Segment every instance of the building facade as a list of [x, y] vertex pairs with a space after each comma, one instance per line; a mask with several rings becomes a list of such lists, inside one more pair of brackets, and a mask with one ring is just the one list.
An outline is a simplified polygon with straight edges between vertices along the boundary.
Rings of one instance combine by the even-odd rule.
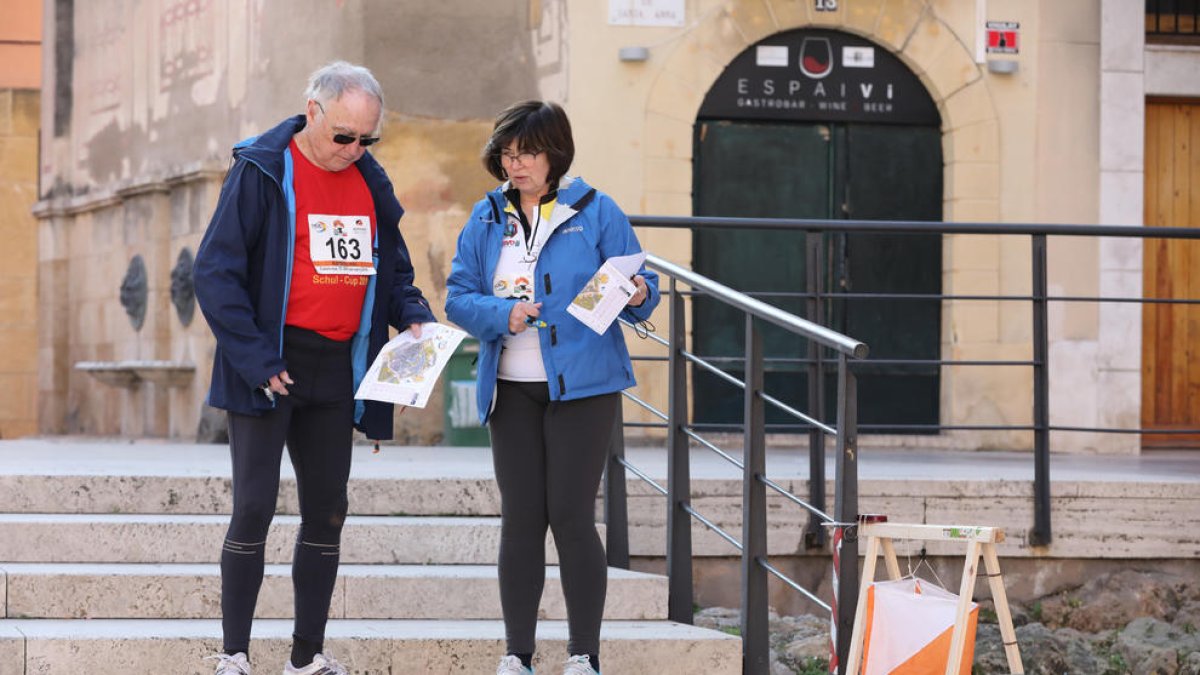
[[[38, 226], [38, 429], [42, 432], [193, 438], [202, 426], [212, 339], [178, 283], [211, 215], [232, 143], [301, 110], [304, 79], [315, 67], [336, 58], [364, 63], [377, 74], [387, 95], [384, 142], [375, 147], [408, 211], [400, 227], [414, 255], [418, 283], [439, 308], [457, 233], [472, 203], [492, 184], [477, 160], [493, 114], [513, 101], [537, 96], [562, 102], [572, 117], [577, 149], [574, 171], [610, 194], [632, 215], [730, 215], [1119, 225], [1197, 223], [1196, 210], [1165, 213], [1149, 196], [1189, 180], [1150, 167], [1186, 165], [1190, 145], [1164, 139], [1152, 153], [1146, 140], [1188, 126], [1200, 52], [1196, 45], [1147, 43], [1145, 5], [1131, 0], [484, 0], [466, 2], [115, 0], [93, 3], [45, 0], [45, 54]], [[1135, 428], [1146, 419], [1187, 427], [1171, 410], [1148, 409], [1181, 335], [1144, 328], [1140, 305], [1058, 302], [1049, 314], [1052, 425]], [[1031, 275], [1029, 237], [953, 235], [908, 244], [868, 239], [844, 241], [856, 279], [962, 296], [1028, 295]], [[986, 299], [846, 316], [876, 351], [946, 359], [1028, 361], [1032, 355], [1029, 305]], [[896, 411], [953, 426], [1029, 425], [1033, 399], [1029, 368], [937, 368], [903, 379], [863, 380], [864, 415]], [[1135, 239], [1050, 239], [1050, 295], [1156, 297], [1145, 281], [1186, 274]], [[648, 250], [749, 291], [792, 282], [795, 240], [723, 239], [681, 231], [644, 229], [639, 234]], [[1029, 432], [1000, 430], [883, 437], [870, 442], [974, 448], [1030, 448]], [[1137, 453], [1139, 436], [1062, 432], [1052, 438], [1056, 452]], [[424, 444], [441, 435], [440, 405], [397, 418], [397, 439]], [[691, 314], [692, 347], [724, 344], [722, 316], [697, 303]], [[639, 396], [665, 407], [666, 379], [654, 364], [639, 366]], [[719, 398], [697, 383], [695, 412], [720, 417]], [[123, 365], [127, 375], [103, 378], [77, 365]], [[657, 353], [633, 338], [635, 352]]]
[[0, 25], [0, 240], [5, 241], [6, 263], [0, 267], [0, 439], [31, 435], [39, 429], [36, 404], [39, 385], [37, 363], [38, 330], [37, 279], [38, 223], [30, 211], [38, 197], [38, 143], [41, 67], [41, 2], [37, 0], [16, 0], [5, 4]]

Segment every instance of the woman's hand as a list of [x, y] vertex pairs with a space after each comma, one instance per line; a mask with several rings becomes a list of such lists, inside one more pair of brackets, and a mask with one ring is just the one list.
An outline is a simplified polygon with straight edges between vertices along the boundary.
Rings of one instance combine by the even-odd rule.
[[518, 334], [527, 329], [526, 317], [530, 317], [535, 318], [539, 316], [542, 303], [532, 303], [520, 301], [514, 303], [508, 319], [508, 329], [511, 334]]
[[630, 298], [627, 303], [628, 306], [635, 307], [641, 306], [648, 297], [648, 289], [643, 275], [635, 275], [632, 279], [637, 288], [636, 292]]

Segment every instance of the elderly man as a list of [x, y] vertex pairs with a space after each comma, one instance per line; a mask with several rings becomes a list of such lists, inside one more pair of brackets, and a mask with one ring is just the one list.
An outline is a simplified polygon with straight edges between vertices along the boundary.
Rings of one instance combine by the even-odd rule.
[[323, 649], [324, 633], [339, 560], [340, 535], [346, 512], [353, 428], [376, 440], [392, 438], [392, 405], [374, 401], [355, 401], [353, 394], [368, 365], [388, 339], [388, 324], [420, 335], [420, 324], [435, 320], [426, 301], [414, 284], [414, 271], [397, 225], [403, 212], [385, 172], [366, 149], [379, 140], [383, 101], [380, 85], [366, 68], [337, 61], [319, 69], [310, 77], [304, 112], [237, 146], [215, 213], [195, 257], [196, 297], [217, 341], [208, 403], [228, 411], [234, 500], [231, 522], [221, 553], [224, 652], [216, 655], [216, 675], [250, 675], [249, 644], [251, 623], [264, 570], [264, 549], [277, 498], [280, 461], [285, 441], [298, 483], [301, 523], [293, 560], [295, 619], [292, 653], [284, 675], [343, 675], [348, 672]]

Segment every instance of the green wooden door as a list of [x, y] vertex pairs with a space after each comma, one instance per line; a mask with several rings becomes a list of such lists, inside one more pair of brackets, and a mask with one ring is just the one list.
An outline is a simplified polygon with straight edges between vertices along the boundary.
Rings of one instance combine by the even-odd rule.
[[[700, 121], [695, 129], [694, 208], [696, 215], [838, 219], [941, 220], [941, 137], [937, 128], [885, 125]], [[701, 229], [694, 234], [693, 265], [697, 271], [803, 317], [804, 299], [772, 296], [775, 291], [804, 292], [805, 282], [804, 232]], [[939, 294], [941, 287], [941, 241], [939, 236], [855, 234], [825, 237], [826, 287], [834, 291]], [[869, 344], [874, 359], [937, 359], [939, 351], [940, 305], [938, 301], [851, 299], [828, 302], [829, 315], [817, 319]], [[866, 364], [857, 367], [861, 425], [938, 423], [939, 378], [937, 366]], [[781, 359], [766, 365], [767, 392], [800, 409], [807, 409], [807, 385], [802, 360], [807, 344], [771, 326], [763, 328], [767, 357]], [[694, 350], [702, 356], [730, 359], [743, 355], [744, 320], [740, 313], [703, 298], [696, 298], [693, 311]], [[697, 368], [693, 386], [695, 418], [700, 423], [735, 423], [741, 420], [742, 405], [739, 391]], [[772, 423], [793, 423], [791, 419], [772, 409], [767, 420]], [[741, 365], [728, 361], [727, 371], [741, 378]]]

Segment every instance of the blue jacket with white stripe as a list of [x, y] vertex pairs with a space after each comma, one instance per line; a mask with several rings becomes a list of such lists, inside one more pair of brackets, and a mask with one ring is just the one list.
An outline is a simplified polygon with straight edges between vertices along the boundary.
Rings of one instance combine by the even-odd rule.
[[[237, 143], [215, 212], [198, 249], [193, 273], [197, 301], [217, 341], [208, 404], [240, 414], [260, 415], [274, 405], [258, 387], [288, 367], [281, 352], [296, 237], [291, 155], [287, 150], [292, 137], [306, 125], [304, 116], [294, 116], [261, 135]], [[369, 278], [359, 329], [351, 340], [355, 388], [370, 363], [389, 338], [388, 324], [402, 330], [412, 324], [436, 320], [420, 290], [415, 287], [413, 267], [397, 224], [404, 213], [385, 172], [368, 151], [356, 164], [370, 191], [375, 206], [376, 238], [373, 254], [377, 273]], [[372, 439], [391, 439], [393, 405], [376, 401], [356, 401], [355, 427]]]
[[[602, 336], [566, 312], [569, 304], [608, 258], [641, 252], [641, 247], [626, 215], [609, 196], [590, 187], [580, 178], [563, 177], [559, 183], [556, 205], [549, 222], [552, 230], [535, 265], [534, 295], [542, 305], [539, 317], [549, 325], [537, 331], [551, 400], [569, 400], [619, 391], [636, 385], [621, 325], [615, 320]], [[448, 318], [481, 341], [477, 373], [477, 403], [480, 422], [486, 422], [492, 408], [503, 335], [507, 334], [512, 301], [493, 294], [493, 280], [507, 224], [505, 184], [489, 193], [476, 204], [459, 237], [447, 285], [446, 313]], [[648, 319], [659, 301], [658, 274], [644, 268], [639, 272], [646, 280], [649, 295], [640, 307], [626, 307], [622, 314], [635, 321]]]

